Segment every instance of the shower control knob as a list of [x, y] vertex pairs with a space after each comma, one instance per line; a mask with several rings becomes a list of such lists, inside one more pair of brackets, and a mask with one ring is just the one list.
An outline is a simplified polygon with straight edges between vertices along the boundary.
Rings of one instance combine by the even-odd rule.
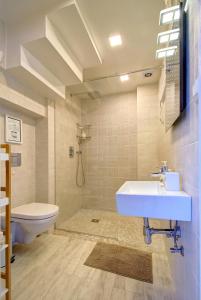
[[72, 158], [74, 157], [74, 148], [75, 147], [71, 146], [69, 148], [69, 157]]

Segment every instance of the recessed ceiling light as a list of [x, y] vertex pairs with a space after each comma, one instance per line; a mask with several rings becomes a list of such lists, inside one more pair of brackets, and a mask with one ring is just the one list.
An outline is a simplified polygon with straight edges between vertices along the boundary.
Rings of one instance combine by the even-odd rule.
[[171, 30], [159, 33], [158, 35], [157, 42], [159, 44], [167, 43], [171, 41], [175, 41], [178, 40], [179, 36], [179, 34], [180, 30], [178, 29], [175, 29]]
[[173, 47], [169, 47], [157, 50], [156, 53], [156, 57], [157, 59], [161, 59], [167, 57], [169, 57], [175, 55], [177, 48], [177, 46], [171, 46]]
[[117, 35], [109, 37], [109, 41], [112, 48], [113, 47], [118, 46], [122, 44], [122, 40], [120, 35]]
[[144, 75], [146, 78], [151, 77], [153, 75], [152, 72], [146, 72]]
[[125, 75], [121, 75], [120, 78], [120, 79], [122, 82], [130, 80], [129, 79], [129, 77], [126, 73]]
[[179, 20], [180, 18], [180, 7], [179, 5], [175, 5], [177, 6], [170, 7], [161, 11], [160, 14], [159, 24], [161, 25], [165, 24], [169, 24]]

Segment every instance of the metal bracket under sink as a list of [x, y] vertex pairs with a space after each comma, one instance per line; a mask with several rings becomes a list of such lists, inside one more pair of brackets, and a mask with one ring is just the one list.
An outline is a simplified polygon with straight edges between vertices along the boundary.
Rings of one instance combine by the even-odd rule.
[[179, 247], [178, 244], [178, 239], [181, 238], [181, 229], [179, 225], [178, 226], [178, 221], [175, 222], [175, 226], [173, 228], [172, 226], [172, 222], [170, 219], [170, 228], [167, 229], [151, 228], [149, 224], [149, 218], [142, 218], [144, 219], [144, 223], [143, 232], [145, 239], [145, 243], [147, 244], [151, 244], [152, 242], [152, 235], [157, 234], [162, 234], [169, 238], [173, 238], [174, 242], [174, 246], [170, 248], [170, 252], [173, 253], [180, 253], [183, 257], [184, 255], [184, 247], [182, 246]]

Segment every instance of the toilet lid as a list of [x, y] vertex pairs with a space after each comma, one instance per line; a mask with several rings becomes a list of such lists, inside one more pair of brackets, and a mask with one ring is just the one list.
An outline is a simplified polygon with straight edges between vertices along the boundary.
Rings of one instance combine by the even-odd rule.
[[15, 207], [17, 208], [12, 208], [11, 212], [11, 216], [12, 218], [31, 219], [44, 219], [49, 218], [56, 215], [57, 214], [59, 210], [58, 206], [50, 204], [42, 203], [29, 203], [31, 204], [26, 204], [21, 206]]

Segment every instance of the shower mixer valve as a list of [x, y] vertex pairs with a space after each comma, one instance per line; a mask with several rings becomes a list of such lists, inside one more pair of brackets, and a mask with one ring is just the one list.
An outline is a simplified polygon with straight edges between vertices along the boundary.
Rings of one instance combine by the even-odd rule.
[[72, 158], [74, 157], [74, 148], [75, 147], [71, 146], [69, 148], [69, 157]]

